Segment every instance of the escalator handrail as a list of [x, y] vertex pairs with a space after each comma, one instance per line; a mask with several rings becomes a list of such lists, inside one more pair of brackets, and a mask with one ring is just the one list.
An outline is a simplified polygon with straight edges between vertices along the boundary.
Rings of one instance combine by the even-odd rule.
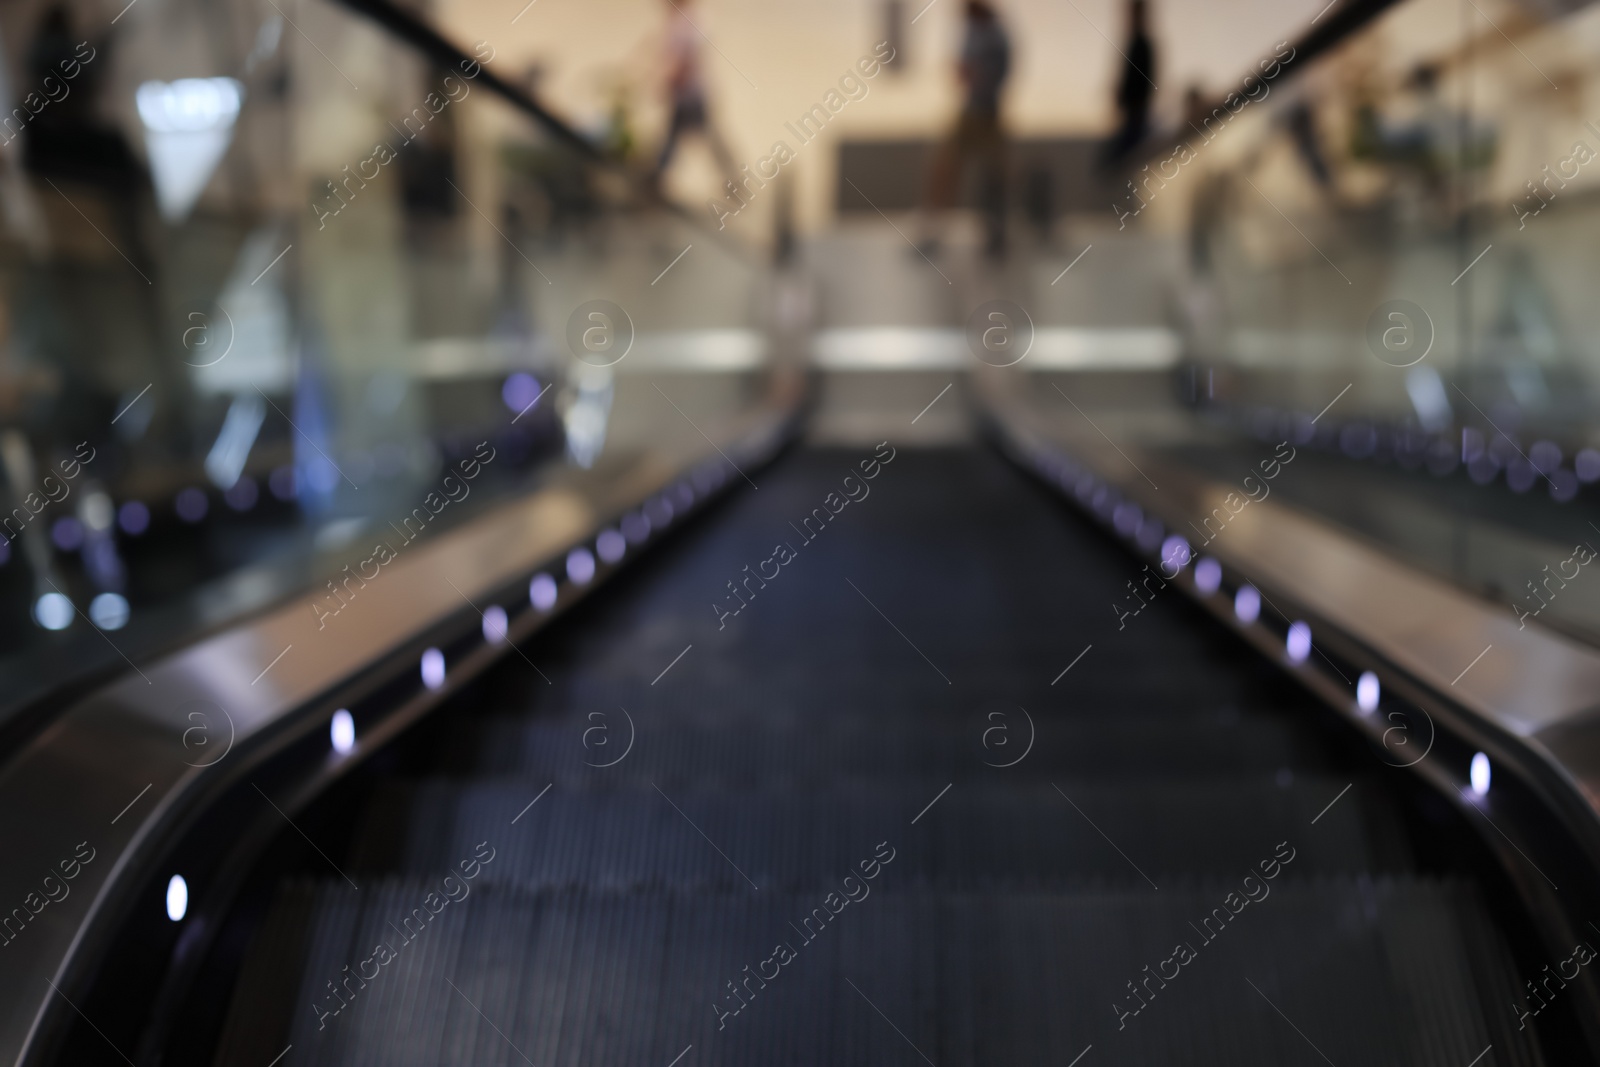
[[[384, 578], [399, 600], [373, 601], [348, 626], [316, 627], [306, 597], [217, 633], [100, 688], [60, 713], [55, 722], [0, 768], [0, 800], [22, 816], [1, 828], [0, 897], [8, 907], [52, 894], [18, 930], [8, 930], [0, 976], [0, 1061], [20, 1066], [47, 1063], [75, 1015], [102, 959], [147, 882], [167, 872], [161, 864], [211, 803], [287, 751], [352, 692], [384, 673], [379, 666], [403, 658], [409, 696], [403, 708], [412, 717], [426, 712], [543, 621], [526, 617], [528, 578], [542, 569], [557, 574], [570, 549], [588, 546], [592, 559], [603, 523], [678, 484], [706, 462], [763, 463], [792, 437], [804, 394], [781, 382], [769, 395], [741, 411], [706, 447], [678, 456], [653, 454], [584, 498], [571, 487], [554, 486], [499, 507], [418, 547], [394, 566], [413, 568], [409, 576]], [[427, 693], [417, 680], [416, 656], [443, 627], [475, 635], [471, 651], [443, 685]], [[197, 702], [230, 702], [227, 738], [239, 740], [226, 758], [194, 757], [183, 709]], [[474, 607], [507, 586], [521, 589], [524, 607], [511, 617], [507, 643], [491, 648]], [[301, 791], [309, 796], [338, 776], [321, 754]], [[280, 667], [273, 658], [287, 641], [302, 655]], [[394, 729], [387, 722], [372, 731], [375, 743]], [[190, 890], [190, 915], [205, 903]], [[561, 602], [588, 594], [592, 582]], [[382, 585], [362, 597], [386, 596]]]
[[702, 231], [708, 236], [747, 252], [742, 243], [730, 241], [726, 232], [712, 228], [700, 213], [692, 211], [664, 196], [659, 190], [649, 187], [640, 174], [615, 155], [606, 151], [526, 90], [495, 73], [486, 64], [464, 51], [421, 18], [390, 0], [332, 0], [371, 20], [443, 68], [462, 69], [463, 63], [479, 66], [478, 82], [533, 119], [561, 144], [576, 152], [587, 161], [621, 174], [643, 198]]
[[620, 162], [540, 102], [529, 92], [512, 84], [454, 44], [416, 15], [389, 0], [335, 0], [341, 5], [370, 19], [441, 67], [456, 68], [465, 63], [482, 67], [477, 80], [533, 119], [558, 141], [594, 163], [621, 166]]
[[[1401, 0], [1343, 0], [1334, 5], [1333, 10], [1315, 20], [1312, 27], [1291, 43], [1290, 58], [1277, 60], [1279, 71], [1272, 79], [1274, 85], [1281, 85], [1308, 69], [1316, 58], [1330, 51], [1361, 30]], [[1129, 161], [1135, 163], [1165, 151], [1161, 137], [1150, 137], [1143, 141]], [[1237, 98], [1238, 93], [1230, 91], [1211, 100], [1200, 110], [1202, 114], [1228, 113], [1237, 110], [1228, 106], [1228, 100]], [[1233, 84], [1242, 84], [1262, 76], [1258, 70], [1251, 68]], [[1176, 136], [1185, 140], [1191, 131], [1180, 128]]]
[[[1522, 632], [1502, 625], [1493, 636], [1504, 653], [1560, 678], [1508, 706], [1503, 688], [1477, 689], [1483, 679], [1441, 672], [1440, 651], [1466, 665], [1482, 647], [1481, 641], [1421, 642], [1399, 638], [1378, 603], [1352, 621], [1351, 607], [1378, 576], [1391, 609], [1394, 597], [1417, 599], [1409, 615], [1424, 613], [1479, 636], [1496, 622], [1490, 609], [1319, 519], [1266, 499], [1249, 504], [1260, 531], [1189, 546], [1189, 559], [1169, 577], [1160, 551], [1139, 549], [1169, 580], [1323, 701], [1379, 751], [1390, 749], [1391, 717], [1358, 706], [1352, 683], [1327, 656], [1338, 656], [1352, 676], [1370, 669], [1399, 704], [1416, 707], [1455, 753], [1447, 767], [1439, 757], [1384, 763], [1414, 775], [1467, 815], [1504, 868], [1549, 952], [1587, 935], [1586, 916], [1562, 873], [1563, 894], [1540, 864], [1555, 870], [1552, 859], [1584, 885], [1600, 887], [1600, 767], [1600, 723], [1592, 693], [1600, 668], [1600, 652], [1533, 626]], [[1129, 444], [1133, 453], [1067, 432], [990, 378], [979, 392], [982, 417], [1004, 451], [1107, 526], [1115, 522], [1109, 501], [1133, 503], [1176, 535], [1231, 488]], [[1295, 662], [1287, 654], [1284, 634], [1267, 629], [1265, 607], [1255, 619], [1239, 614], [1229, 586], [1256, 587], [1265, 605], [1309, 624], [1318, 653]], [[1496, 783], [1514, 784], [1518, 798], [1514, 810], [1474, 796], [1464, 755], [1487, 752]], [[1192, 564], [1204, 554], [1221, 564], [1224, 583], [1212, 592], [1199, 589]], [[1263, 542], [1294, 543], [1303, 558], [1288, 572], [1258, 546]], [[1585, 977], [1576, 993], [1594, 1020], [1600, 1020], [1600, 983]], [[1111, 494], [1102, 510], [1075, 496], [1084, 475]], [[1130, 462], [1161, 481], [1157, 492], [1128, 470]], [[1318, 582], [1319, 569], [1342, 592], [1329, 604], [1328, 582]], [[1588, 1030], [1589, 1040], [1600, 1043], [1599, 1021]], [[1064, 460], [1081, 473], [1061, 478]], [[1126, 542], [1135, 536], [1125, 528], [1115, 532]]]

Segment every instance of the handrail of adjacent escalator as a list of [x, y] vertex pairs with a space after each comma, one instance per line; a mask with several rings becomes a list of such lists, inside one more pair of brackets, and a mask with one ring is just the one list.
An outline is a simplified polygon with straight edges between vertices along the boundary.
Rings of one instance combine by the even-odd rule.
[[[1280, 86], [1309, 68], [1317, 57], [1324, 55], [1395, 5], [1400, 0], [1345, 0], [1329, 5], [1332, 9], [1313, 19], [1312, 27], [1290, 43], [1291, 50], [1288, 58], [1274, 57], [1277, 72], [1272, 77], [1274, 84]], [[1229, 105], [1229, 101], [1239, 99], [1238, 94], [1231, 91], [1197, 109], [1200, 114], [1231, 113], [1238, 109]], [[1135, 153], [1136, 160], [1143, 160], [1165, 149], [1160, 138], [1147, 138]], [[1235, 84], [1248, 84], [1251, 79], [1260, 79], [1260, 71], [1251, 68]], [[1179, 138], [1188, 136], [1188, 131], [1179, 129]]]
[[478, 78], [483, 85], [535, 121], [560, 143], [576, 152], [590, 162], [621, 174], [643, 199], [705, 231], [709, 236], [723, 241], [742, 252], [749, 251], [740, 242], [728, 240], [727, 233], [712, 229], [701, 213], [687, 209], [648, 184], [620, 158], [606, 151], [539, 100], [529, 91], [496, 74], [474, 56], [467, 53], [421, 18], [390, 0], [335, 0], [341, 5], [370, 19], [441, 66], [452, 68], [464, 63], [481, 68]]

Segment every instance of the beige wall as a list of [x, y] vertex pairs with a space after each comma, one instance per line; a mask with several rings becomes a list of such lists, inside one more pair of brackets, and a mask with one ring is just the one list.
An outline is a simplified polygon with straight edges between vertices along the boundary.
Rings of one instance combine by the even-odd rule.
[[[752, 162], [780, 138], [798, 146], [782, 125], [818, 102], [844, 71], [883, 37], [881, 0], [808, 0], [799, 4], [761, 0], [699, 0], [686, 8], [722, 53], [706, 48], [705, 62], [721, 127], [738, 162]], [[660, 78], [651, 70], [668, 0], [536, 0], [511, 24], [526, 0], [436, 0], [436, 15], [458, 41], [488, 40], [497, 50], [496, 68], [514, 72], [536, 63], [544, 69], [543, 93], [552, 105], [583, 126], [598, 124], [605, 112], [608, 86], [626, 79], [643, 105], [637, 120], [647, 144], [656, 144], [664, 119], [654, 94]], [[1096, 133], [1109, 128], [1110, 90], [1120, 60], [1101, 32], [1120, 45], [1125, 32], [1120, 0], [999, 0], [1017, 52], [1007, 105], [1013, 130], [1029, 134]], [[960, 31], [961, 0], [937, 0], [907, 33], [907, 66], [899, 76], [879, 75], [866, 98], [848, 105], [820, 140], [800, 150], [793, 170], [802, 225], [815, 228], [831, 219], [834, 149], [840, 136], [933, 134], [948, 122], [957, 99], [949, 65]], [[1299, 35], [1327, 0], [1153, 0], [1160, 60], [1158, 108], [1175, 117], [1184, 86], [1195, 80], [1219, 90], [1245, 71], [1278, 40]], [[675, 165], [669, 190], [686, 202], [703, 204], [717, 186], [709, 162], [696, 145]], [[760, 229], [766, 216], [752, 209], [731, 225]], [[905, 0], [908, 19], [917, 14], [922, 0]]]

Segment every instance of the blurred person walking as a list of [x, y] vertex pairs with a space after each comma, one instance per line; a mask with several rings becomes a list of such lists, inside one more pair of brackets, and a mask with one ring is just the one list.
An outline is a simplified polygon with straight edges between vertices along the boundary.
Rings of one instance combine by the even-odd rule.
[[657, 189], [676, 152], [679, 142], [685, 134], [696, 133], [705, 141], [725, 179], [732, 180], [738, 171], [730, 152], [710, 120], [700, 55], [702, 34], [685, 10], [692, 5], [692, 0], [665, 0], [671, 9], [666, 32], [664, 53], [666, 73], [665, 85], [670, 115], [668, 131], [657, 160], [654, 178]]
[[1150, 104], [1156, 88], [1154, 78], [1156, 63], [1154, 47], [1148, 31], [1148, 9], [1146, 0], [1128, 0], [1129, 39], [1126, 49], [1122, 54], [1124, 62], [1114, 101], [1120, 116], [1119, 125], [1105, 146], [1101, 160], [1102, 168], [1108, 170], [1124, 161], [1144, 139], [1149, 129]]
[[956, 71], [964, 90], [964, 101], [952, 134], [938, 149], [931, 166], [924, 198], [924, 238], [918, 248], [924, 255], [938, 251], [938, 239], [927, 232], [932, 224], [931, 215], [948, 210], [955, 202], [962, 173], [969, 161], [977, 164], [980, 171], [980, 200], [987, 222], [986, 253], [1002, 255], [1005, 245], [1005, 208], [1006, 144], [1000, 117], [1000, 98], [1011, 67], [1011, 44], [993, 6], [985, 0], [968, 0], [965, 6], [965, 29]]

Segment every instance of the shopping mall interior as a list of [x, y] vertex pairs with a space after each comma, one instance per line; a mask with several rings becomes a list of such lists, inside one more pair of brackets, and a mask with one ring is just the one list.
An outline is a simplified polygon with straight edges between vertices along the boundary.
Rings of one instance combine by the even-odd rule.
[[24, 1067], [394, 1065], [1407, 1065], [1499, 1067], [1600, 1063], [1600, 689], [1600, 367], [1600, 69], [1600, 5], [1573, 0], [9, 0], [0, 10], [0, 1060]]

